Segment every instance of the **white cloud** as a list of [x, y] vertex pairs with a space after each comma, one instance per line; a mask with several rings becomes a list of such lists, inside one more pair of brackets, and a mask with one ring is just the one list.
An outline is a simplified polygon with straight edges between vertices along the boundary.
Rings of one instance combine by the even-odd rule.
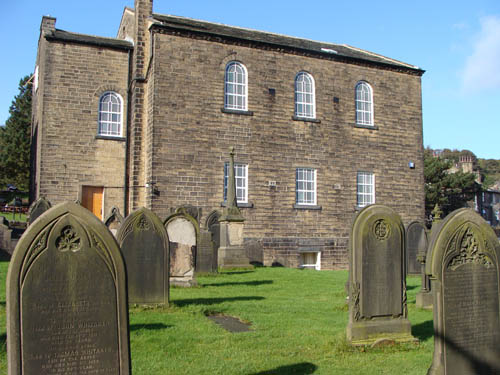
[[464, 92], [469, 93], [475, 93], [486, 90], [495, 89], [500, 89], [500, 18], [495, 16], [490, 16], [480, 19], [481, 30], [476, 39], [472, 49], [472, 54], [467, 58], [463, 72], [462, 84]]

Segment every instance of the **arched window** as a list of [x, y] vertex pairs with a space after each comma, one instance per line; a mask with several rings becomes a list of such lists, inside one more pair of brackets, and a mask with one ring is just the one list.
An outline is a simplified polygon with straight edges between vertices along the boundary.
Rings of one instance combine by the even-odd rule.
[[295, 82], [295, 117], [311, 118], [315, 118], [315, 92], [314, 81], [313, 76], [305, 72], [300, 72], [296, 75]]
[[356, 120], [356, 125], [364, 125], [373, 126], [374, 123], [373, 118], [373, 98], [372, 89], [368, 83], [362, 81], [357, 83], [355, 91]]
[[101, 97], [99, 101], [98, 135], [107, 136], [122, 136], [122, 112], [123, 110], [122, 99], [120, 95], [114, 92], [105, 92]]
[[225, 72], [225, 102], [224, 107], [227, 109], [247, 111], [247, 71], [244, 65], [234, 61], [227, 64]]

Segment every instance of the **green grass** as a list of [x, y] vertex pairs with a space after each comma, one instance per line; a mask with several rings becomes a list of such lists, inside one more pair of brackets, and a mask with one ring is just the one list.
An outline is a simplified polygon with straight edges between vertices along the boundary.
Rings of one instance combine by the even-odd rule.
[[[135, 307], [130, 307], [130, 332], [132, 367], [134, 374], [229, 374], [278, 374], [282, 375], [297, 374], [425, 374], [431, 362], [433, 346], [432, 327], [432, 312], [415, 308], [415, 296], [419, 289], [420, 278], [408, 277], [408, 296], [409, 318], [413, 324], [413, 335], [420, 339], [420, 344], [405, 344], [381, 348], [352, 348], [345, 342], [345, 329], [348, 318], [344, 287], [347, 276], [347, 271], [319, 271], [281, 268], [257, 268], [253, 270], [238, 270], [198, 278], [199, 286], [191, 289], [171, 288], [171, 305], [168, 309]], [[0, 262], [0, 373], [6, 373], [5, 328], [5, 278], [8, 262]], [[237, 317], [252, 324], [250, 332], [229, 333], [205, 317], [210, 313], [222, 313]]]
[[1, 216], [5, 217], [9, 222], [14, 221], [22, 222], [26, 222], [27, 220], [27, 216], [26, 214], [18, 213], [2, 212], [0, 215]]

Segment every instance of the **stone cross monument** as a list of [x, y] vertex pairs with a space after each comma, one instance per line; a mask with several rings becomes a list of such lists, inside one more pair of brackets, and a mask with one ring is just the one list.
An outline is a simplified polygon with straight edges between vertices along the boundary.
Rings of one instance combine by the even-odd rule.
[[220, 268], [246, 267], [250, 266], [249, 258], [247, 257], [243, 243], [243, 239], [244, 219], [237, 205], [236, 188], [234, 168], [234, 147], [230, 148], [230, 161], [228, 181], [226, 206], [224, 207], [222, 215], [219, 219], [220, 227], [220, 246], [218, 250], [218, 264]]

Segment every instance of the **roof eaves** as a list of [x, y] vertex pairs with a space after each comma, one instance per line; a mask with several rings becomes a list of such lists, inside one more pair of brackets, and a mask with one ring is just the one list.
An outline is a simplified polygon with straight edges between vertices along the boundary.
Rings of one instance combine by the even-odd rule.
[[48, 40], [77, 43], [82, 44], [94, 45], [95, 46], [129, 50], [134, 48], [131, 42], [124, 40], [112, 38], [101, 37], [84, 34], [73, 33], [58, 29], [44, 36]]

